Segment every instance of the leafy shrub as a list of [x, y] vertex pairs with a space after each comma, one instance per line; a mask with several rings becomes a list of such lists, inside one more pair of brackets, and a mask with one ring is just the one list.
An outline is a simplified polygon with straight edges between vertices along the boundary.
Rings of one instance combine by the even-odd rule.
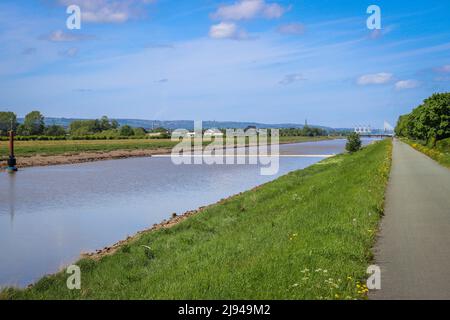
[[448, 139], [444, 139], [437, 142], [436, 147], [436, 148], [442, 152], [450, 152], [450, 138], [446, 138]]
[[[46, 135], [39, 136], [33, 135], [35, 136], [22, 136], [18, 135], [20, 136], [15, 136], [15, 140], [18, 141], [56, 141], [67, 140], [67, 137], [65, 136], [44, 136]], [[9, 139], [9, 137], [0, 137], [0, 141], [8, 141]]]
[[352, 133], [347, 137], [348, 141], [346, 145], [346, 150], [351, 153], [359, 151], [361, 149], [362, 143], [359, 134], [355, 133]]

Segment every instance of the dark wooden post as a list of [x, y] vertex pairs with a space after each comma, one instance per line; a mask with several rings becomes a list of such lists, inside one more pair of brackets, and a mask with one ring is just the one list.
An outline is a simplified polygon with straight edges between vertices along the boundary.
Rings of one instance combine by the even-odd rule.
[[9, 133], [9, 151], [10, 153], [8, 161], [8, 166], [7, 170], [10, 172], [16, 172], [17, 170], [16, 163], [17, 165], [16, 159], [14, 153], [14, 133], [12, 129]]

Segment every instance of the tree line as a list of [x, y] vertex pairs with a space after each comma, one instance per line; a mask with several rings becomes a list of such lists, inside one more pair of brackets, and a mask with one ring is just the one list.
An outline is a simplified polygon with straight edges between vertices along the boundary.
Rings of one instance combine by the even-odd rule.
[[419, 106], [414, 109], [411, 113], [400, 116], [395, 131], [396, 135], [400, 137], [406, 137], [415, 140], [421, 141], [432, 147], [434, 147], [438, 141], [450, 138], [450, 92], [445, 93], [437, 93], [428, 98]]
[[315, 127], [304, 126], [303, 128], [296, 128], [280, 129], [280, 135], [283, 136], [306, 136], [310, 137], [323, 136], [329, 135], [327, 131], [323, 129]]
[[74, 137], [95, 137], [108, 139], [108, 138], [131, 137], [144, 137], [148, 132], [143, 128], [133, 128], [127, 125], [122, 126], [115, 120], [111, 120], [105, 116], [99, 119], [89, 120], [78, 120], [71, 122], [68, 128], [55, 124], [49, 125], [45, 125], [45, 119], [41, 112], [37, 111], [32, 111], [25, 116], [23, 123], [19, 123], [16, 114], [12, 112], [0, 112], [0, 136], [7, 136], [9, 131], [13, 130], [17, 136], [26, 137], [65, 137], [69, 136]]
[[[50, 125], [45, 125], [45, 118], [40, 111], [32, 111], [25, 116], [23, 123], [19, 123], [16, 114], [12, 112], [0, 112], [0, 137], [5, 137], [12, 128], [18, 139], [29, 140], [39, 140], [76, 139], [108, 139], [132, 137], [144, 137], [148, 133], [155, 133], [154, 138], [170, 138], [166, 129], [162, 128], [158, 128], [151, 130], [147, 130], [144, 128], [134, 128], [128, 125], [120, 126], [118, 122], [105, 116], [99, 119], [87, 120], [76, 120], [70, 123], [68, 129], [63, 126], [54, 124]], [[329, 132], [321, 128], [306, 126], [302, 128], [290, 128], [280, 129], [280, 136], [307, 136], [311, 137], [322, 136], [326, 136], [330, 134], [342, 135], [344, 132]]]

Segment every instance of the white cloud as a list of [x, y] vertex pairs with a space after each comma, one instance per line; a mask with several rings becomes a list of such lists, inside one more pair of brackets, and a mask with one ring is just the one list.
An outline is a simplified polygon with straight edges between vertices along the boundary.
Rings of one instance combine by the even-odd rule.
[[77, 5], [81, 7], [82, 22], [93, 23], [124, 23], [131, 19], [139, 17], [144, 14], [144, 6], [154, 2], [154, 0], [128, 0], [124, 1], [116, 0], [58, 0], [59, 4], [66, 6], [73, 5]]
[[270, 19], [280, 18], [288, 9], [283, 7], [277, 3], [268, 3], [264, 0], [241, 0], [231, 5], [223, 5], [211, 16], [215, 19], [230, 21], [231, 20], [247, 20], [259, 17]]
[[263, 10], [263, 15], [265, 18], [272, 19], [276, 19], [281, 17], [287, 10], [287, 9], [283, 7], [278, 4], [274, 3], [270, 4], [266, 4]]
[[300, 35], [304, 33], [305, 28], [303, 24], [299, 23], [289, 23], [291, 24], [286, 24], [282, 25], [277, 28], [277, 32], [282, 33], [280, 34], [295, 35]]
[[397, 82], [396, 81], [395, 87], [397, 90], [410, 89], [417, 88], [420, 84], [420, 82], [415, 80], [402, 80]]
[[218, 24], [211, 26], [209, 33], [209, 36], [214, 39], [229, 39], [242, 40], [249, 39], [249, 38], [248, 34], [244, 31], [238, 28], [236, 24], [234, 23], [222, 22]]
[[369, 74], [361, 76], [358, 78], [357, 83], [360, 85], [382, 84], [386, 84], [392, 80], [393, 76], [391, 73], [386, 73], [382, 72], [384, 73]]

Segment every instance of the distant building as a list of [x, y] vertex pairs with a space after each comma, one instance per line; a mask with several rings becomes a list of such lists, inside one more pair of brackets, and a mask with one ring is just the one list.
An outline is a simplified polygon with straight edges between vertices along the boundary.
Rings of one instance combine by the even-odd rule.
[[163, 135], [163, 133], [161, 132], [156, 132], [152, 133], [148, 133], [147, 136], [150, 137], [159, 137]]
[[354, 132], [360, 134], [371, 134], [372, 132], [371, 126], [370, 125], [368, 126], [359, 126], [355, 127], [355, 128]]
[[217, 129], [212, 128], [214, 129], [209, 129], [205, 131], [204, 136], [207, 137], [221, 137], [225, 135], [219, 130]]

